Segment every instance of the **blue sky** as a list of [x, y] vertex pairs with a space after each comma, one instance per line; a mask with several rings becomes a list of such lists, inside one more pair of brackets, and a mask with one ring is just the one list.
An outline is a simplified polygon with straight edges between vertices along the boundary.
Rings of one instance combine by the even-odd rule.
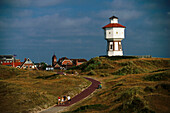
[[170, 9], [168, 0], [0, 0], [0, 54], [16, 54], [19, 59], [23, 61], [25, 57], [30, 59], [35, 62], [41, 62], [43, 61], [51, 64], [51, 56], [55, 53], [58, 58], [65, 56], [69, 58], [83, 58], [90, 59], [90, 58], [106, 54], [106, 42], [104, 39], [104, 32], [102, 27], [109, 23], [109, 17], [116, 15], [119, 19], [119, 23], [126, 26], [126, 36], [123, 41], [123, 45], [124, 55], [151, 55], [154, 57], [170, 57], [169, 47], [170, 37]]

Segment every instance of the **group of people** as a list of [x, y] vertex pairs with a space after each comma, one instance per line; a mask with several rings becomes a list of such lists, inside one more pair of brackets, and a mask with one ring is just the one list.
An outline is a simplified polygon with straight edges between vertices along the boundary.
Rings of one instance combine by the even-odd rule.
[[71, 98], [68, 94], [68, 96], [58, 97], [58, 105], [61, 105], [59, 104], [64, 105], [67, 100], [70, 105]]

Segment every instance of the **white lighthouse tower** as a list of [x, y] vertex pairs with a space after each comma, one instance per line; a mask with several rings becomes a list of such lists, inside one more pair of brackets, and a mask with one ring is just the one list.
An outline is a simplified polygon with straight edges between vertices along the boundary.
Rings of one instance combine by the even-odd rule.
[[118, 17], [114, 16], [113, 16], [108, 19], [110, 19], [110, 23], [102, 28], [104, 29], [105, 38], [107, 41], [107, 52], [108, 56], [123, 56], [123, 53], [121, 41], [125, 38], [125, 26], [122, 25], [118, 23]]

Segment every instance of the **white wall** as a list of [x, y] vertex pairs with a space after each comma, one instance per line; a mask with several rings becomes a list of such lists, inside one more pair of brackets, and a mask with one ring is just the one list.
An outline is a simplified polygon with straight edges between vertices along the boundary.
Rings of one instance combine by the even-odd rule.
[[123, 56], [123, 51], [108, 51], [108, 56]]
[[125, 28], [106, 28], [105, 31], [106, 29], [105, 34], [105, 39], [109, 39], [113, 38], [117, 39], [115, 38], [121, 38], [122, 39], [126, 37], [124, 36], [125, 32], [124, 34]]
[[118, 23], [118, 19], [116, 18], [112, 19], [110, 19], [110, 23]]

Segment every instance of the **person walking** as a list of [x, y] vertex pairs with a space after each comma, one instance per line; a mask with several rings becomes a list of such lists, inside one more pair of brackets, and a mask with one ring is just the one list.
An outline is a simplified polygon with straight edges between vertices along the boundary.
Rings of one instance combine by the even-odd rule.
[[59, 105], [61, 100], [59, 96], [58, 99], [58, 105]]
[[70, 105], [71, 97], [69, 95], [67, 96], [68, 102]]
[[101, 89], [102, 88], [102, 84], [99, 84], [98, 87], [98, 89]]
[[100, 85], [100, 89], [102, 89], [102, 82]]
[[64, 100], [65, 102], [66, 100], [66, 96], [63, 96]]
[[62, 104], [64, 104], [64, 98], [62, 96], [61, 103]]

